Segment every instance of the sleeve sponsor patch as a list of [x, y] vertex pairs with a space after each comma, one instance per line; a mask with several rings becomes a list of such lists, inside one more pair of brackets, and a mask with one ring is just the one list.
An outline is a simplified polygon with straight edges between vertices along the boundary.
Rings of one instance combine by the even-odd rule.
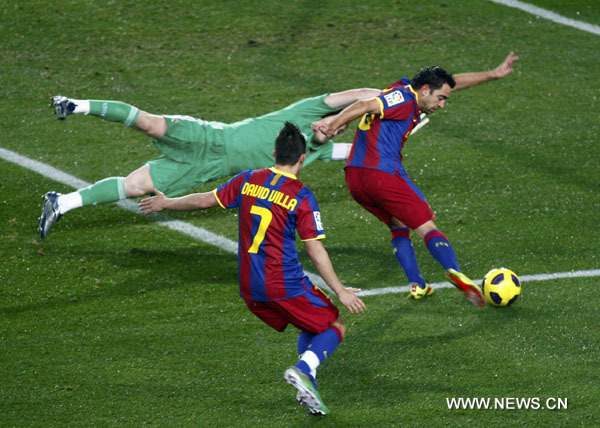
[[324, 230], [323, 225], [321, 220], [321, 216], [319, 211], [315, 211], [314, 210], [313, 215], [315, 222], [315, 224], [317, 231], [322, 231]]
[[384, 97], [389, 108], [390, 107], [391, 107], [404, 102], [404, 98], [402, 93], [399, 91], [394, 91], [384, 95]]

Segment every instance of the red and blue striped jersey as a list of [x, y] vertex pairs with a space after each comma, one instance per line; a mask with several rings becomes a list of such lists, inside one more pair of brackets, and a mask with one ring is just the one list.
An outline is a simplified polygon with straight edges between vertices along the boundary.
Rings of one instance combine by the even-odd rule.
[[410, 85], [411, 84], [411, 80], [407, 78], [401, 78], [401, 79], [393, 83], [386, 88], [387, 89], [391, 89], [397, 87], [406, 87]]
[[215, 189], [214, 193], [220, 205], [224, 208], [239, 208], [239, 242], [238, 249], [240, 294], [243, 299], [255, 301], [274, 301], [292, 298], [303, 294], [303, 289], [312, 287], [298, 259], [295, 243], [296, 229], [301, 240], [305, 241], [325, 238], [324, 231], [317, 202], [312, 192], [294, 176], [273, 168], [241, 172], [226, 183]]
[[354, 142], [346, 167], [358, 167], [376, 169], [392, 174], [406, 175], [402, 163], [402, 156], [401, 151], [407, 138], [412, 130], [420, 121], [417, 94], [410, 85], [410, 79], [402, 79], [391, 87], [385, 90], [376, 98], [380, 105], [380, 112], [376, 114], [367, 113], [361, 118], [355, 135]]

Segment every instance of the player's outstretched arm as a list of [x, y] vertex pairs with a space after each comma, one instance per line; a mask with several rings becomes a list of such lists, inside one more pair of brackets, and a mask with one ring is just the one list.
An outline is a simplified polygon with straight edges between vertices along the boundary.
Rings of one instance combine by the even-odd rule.
[[[350, 155], [352, 147], [352, 143], [333, 143], [333, 148], [331, 160], [335, 161], [340, 160], [347, 160]], [[411, 135], [413, 135], [429, 123], [430, 119], [426, 117], [426, 113], [421, 113], [420, 117], [421, 120], [417, 126], [415, 126], [411, 132]]]
[[482, 72], [457, 74], [453, 76], [456, 82], [456, 86], [452, 89], [455, 91], [468, 88], [490, 80], [498, 79], [504, 77], [514, 71], [513, 64], [520, 59], [511, 51], [505, 59], [495, 69]]
[[345, 125], [367, 113], [380, 114], [381, 112], [381, 106], [377, 98], [369, 98], [371, 99], [361, 100], [356, 102], [347, 107], [335, 116], [330, 116], [314, 122], [312, 124], [312, 128], [314, 132], [321, 132], [330, 139], [338, 135]]
[[153, 212], [161, 211], [166, 209], [173, 210], [198, 210], [217, 206], [218, 202], [214, 193], [215, 192], [196, 193], [174, 198], [169, 198], [165, 196], [165, 194], [156, 189], [154, 189], [155, 196], [143, 199], [139, 204], [140, 209], [147, 215]]
[[357, 101], [376, 97], [381, 93], [381, 89], [365, 88], [353, 89], [341, 92], [333, 93], [326, 96], [324, 100], [326, 104], [335, 109], [343, 109]]
[[334, 270], [331, 261], [325, 248], [320, 240], [312, 240], [310, 241], [304, 241], [308, 254], [316, 268], [318, 272], [328, 285], [334, 292], [342, 304], [353, 314], [362, 313], [367, 307], [364, 303], [355, 293], [361, 290], [354, 288], [348, 288], [344, 287]]
[[[377, 96], [382, 92], [378, 89], [366, 88], [354, 89], [327, 95], [324, 100], [326, 104], [335, 109], [341, 110], [358, 101], [372, 98]], [[315, 141], [321, 144], [326, 143], [331, 137], [322, 133], [319, 129], [313, 127], [314, 137], [314, 141]], [[347, 125], [343, 124], [342, 126], [331, 130], [331, 135], [336, 136], [342, 133], [347, 129]], [[332, 122], [334, 116], [329, 115], [321, 119], [322, 123], [326, 123], [328, 128]], [[340, 159], [338, 155], [332, 159], [336, 160]]]

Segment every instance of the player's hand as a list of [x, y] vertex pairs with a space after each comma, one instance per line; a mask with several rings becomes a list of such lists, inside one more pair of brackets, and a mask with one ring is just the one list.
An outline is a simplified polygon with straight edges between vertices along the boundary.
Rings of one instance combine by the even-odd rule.
[[317, 134], [322, 134], [328, 139], [333, 138], [335, 133], [333, 129], [331, 129], [330, 125], [330, 121], [326, 118], [313, 122], [311, 126], [314, 133]]
[[335, 116], [329, 116], [315, 122], [311, 126], [314, 133], [314, 138], [317, 142], [321, 143], [325, 143], [329, 140], [343, 133], [349, 125], [345, 124], [335, 130], [332, 125]]
[[519, 57], [515, 55], [512, 50], [500, 65], [494, 69], [494, 74], [496, 78], [501, 78], [505, 76], [514, 71], [513, 66], [514, 63], [519, 60]]
[[155, 196], [143, 199], [139, 204], [140, 209], [147, 215], [154, 212], [162, 211], [165, 207], [167, 198], [164, 193], [160, 192], [158, 189], [154, 189]]
[[345, 286], [338, 296], [341, 303], [353, 314], [357, 314], [362, 313], [366, 309], [366, 305], [364, 303], [355, 293], [362, 291], [356, 288], [346, 288]]

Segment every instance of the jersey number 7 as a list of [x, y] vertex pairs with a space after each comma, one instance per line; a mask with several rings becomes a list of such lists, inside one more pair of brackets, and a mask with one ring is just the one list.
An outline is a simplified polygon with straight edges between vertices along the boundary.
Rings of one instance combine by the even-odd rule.
[[260, 222], [257, 231], [255, 235], [251, 246], [247, 252], [254, 254], [258, 253], [259, 248], [265, 237], [266, 231], [272, 220], [272, 214], [270, 210], [265, 208], [253, 205], [250, 210], [250, 213], [256, 215], [260, 216]]

